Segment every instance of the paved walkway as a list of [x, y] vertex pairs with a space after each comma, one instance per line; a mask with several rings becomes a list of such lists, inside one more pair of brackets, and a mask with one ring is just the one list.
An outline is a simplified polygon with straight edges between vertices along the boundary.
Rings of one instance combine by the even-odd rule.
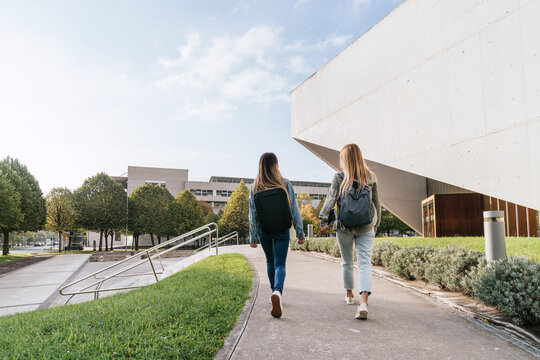
[[50, 258], [0, 276], [0, 316], [25, 311], [35, 310], [47, 301], [52, 294], [55, 294], [60, 286], [78, 269], [86, 263], [90, 255], [84, 254], [68, 255], [54, 256]]
[[373, 293], [370, 297], [369, 320], [363, 321], [354, 319], [356, 306], [345, 305], [342, 285], [340, 264], [297, 252], [289, 252], [284, 293], [284, 313], [281, 319], [271, 318], [268, 300], [271, 294], [266, 273], [265, 259], [261, 248], [252, 249], [246, 246], [223, 248], [223, 252], [241, 252], [254, 264], [260, 279], [260, 286], [251, 317], [232, 357], [236, 359], [511, 359], [532, 359], [534, 356], [454, 312], [422, 298], [399, 286], [377, 277], [373, 276]]
[[[90, 254], [67, 254], [55, 256], [10, 272], [0, 276], [0, 316], [16, 313], [52, 307], [65, 304], [69, 297], [60, 295], [58, 291], [61, 286], [84, 277], [111, 265], [116, 262], [88, 262]], [[145, 285], [156, 282], [149, 263], [145, 262], [122, 275], [145, 273], [134, 277], [121, 277], [109, 280], [101, 289]], [[197, 260], [206, 256], [208, 252], [202, 252], [197, 255], [189, 258], [163, 258], [162, 262], [165, 270], [160, 278], [170, 275]], [[94, 294], [81, 294], [70, 299], [70, 304], [88, 301], [94, 299]], [[108, 270], [100, 275], [102, 277], [108, 275], [122, 267], [139, 263], [140, 259], [134, 258], [131, 262], [122, 264], [119, 268]], [[68, 290], [73, 291], [97, 281], [93, 277]], [[100, 297], [108, 296], [118, 292], [117, 291], [101, 292]], [[159, 263], [156, 259], [155, 264], [157, 272], [161, 270]]]

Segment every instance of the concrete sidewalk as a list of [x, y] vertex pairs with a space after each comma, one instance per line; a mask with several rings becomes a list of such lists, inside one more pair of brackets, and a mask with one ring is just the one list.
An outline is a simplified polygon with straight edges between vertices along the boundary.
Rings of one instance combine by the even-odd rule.
[[373, 276], [373, 293], [370, 297], [369, 320], [363, 321], [354, 319], [356, 306], [345, 305], [340, 264], [296, 252], [289, 252], [284, 292], [284, 313], [281, 319], [271, 318], [268, 300], [271, 294], [267, 277], [265, 259], [261, 247], [254, 249], [244, 246], [225, 247], [221, 252], [238, 252], [244, 254], [256, 268], [260, 279], [260, 286], [255, 304], [246, 328], [232, 356], [233, 359], [429, 359], [531, 359], [536, 357], [454, 312], [422, 298], [399, 286], [377, 277]]
[[[71, 304], [94, 300], [94, 294], [81, 294], [72, 298], [60, 295], [58, 291], [60, 287], [117, 263], [113, 262], [87, 262], [91, 254], [70, 254], [53, 256], [46, 260], [36, 263], [0, 276], [0, 316], [21, 312], [47, 308], [66, 304], [69, 298]], [[103, 272], [99, 277], [104, 277], [125, 267], [137, 263], [142, 264], [121, 275], [140, 274], [132, 277], [120, 277], [108, 280], [102, 289], [109, 289], [133, 286], [142, 286], [155, 283], [156, 281], [149, 263], [138, 258], [134, 258], [131, 262], [122, 264], [118, 267]], [[161, 271], [161, 262], [164, 267], [164, 273], [159, 276], [162, 278], [168, 276], [212, 253], [202, 252], [187, 258], [166, 258], [153, 261], [157, 271]], [[72, 287], [67, 291], [75, 291], [98, 280], [92, 277]], [[100, 297], [109, 296], [122, 291], [104, 291], [100, 293]]]
[[55, 294], [60, 286], [76, 271], [86, 264], [90, 255], [86, 254], [72, 254], [68, 255], [58, 255], [45, 260], [8, 273], [0, 277], [0, 316], [26, 311], [35, 310], [49, 299], [51, 295]]

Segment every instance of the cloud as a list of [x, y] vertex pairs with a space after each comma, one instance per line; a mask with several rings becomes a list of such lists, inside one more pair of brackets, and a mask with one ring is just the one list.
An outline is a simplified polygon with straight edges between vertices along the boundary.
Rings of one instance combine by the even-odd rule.
[[211, 102], [204, 98], [200, 103], [184, 103], [182, 108], [177, 111], [177, 117], [184, 119], [188, 119], [201, 120], [203, 123], [208, 124], [215, 123], [229, 118], [232, 111], [236, 110], [236, 106], [223, 100], [220, 100], [216, 102]]
[[374, 2], [376, 0], [351, 0], [350, 6], [351, 12], [354, 15], [359, 16], [363, 15], [367, 8], [371, 6]]
[[245, 0], [239, 0], [233, 9], [230, 13], [230, 15], [233, 15], [241, 12], [245, 15], [243, 16], [247, 16], [249, 12], [250, 4]]
[[254, 104], [267, 107], [276, 102], [288, 101], [291, 85], [313, 72], [319, 64], [315, 63], [316, 55], [330, 48], [341, 48], [353, 39], [351, 35], [334, 35], [309, 43], [301, 41], [288, 42], [284, 40], [281, 28], [266, 26], [255, 26], [236, 36], [225, 34], [212, 38], [204, 38], [202, 34], [194, 32], [186, 34], [184, 41], [177, 49], [177, 55], [173, 57], [160, 57], [157, 61], [162, 72], [153, 84], [178, 97], [181, 102], [178, 112], [184, 118], [199, 118], [202, 122], [207, 123], [229, 118], [233, 112], [242, 104]]
[[309, 0], [298, 0], [294, 3], [294, 7], [298, 7], [309, 2]]

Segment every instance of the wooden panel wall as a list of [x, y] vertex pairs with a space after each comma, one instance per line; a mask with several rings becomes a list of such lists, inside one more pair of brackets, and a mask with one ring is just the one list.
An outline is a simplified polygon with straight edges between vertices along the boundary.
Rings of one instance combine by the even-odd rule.
[[518, 236], [525, 237], [529, 236], [528, 235], [527, 222], [527, 208], [520, 205], [518, 205], [517, 208], [517, 222]]
[[539, 211], [528, 208], [529, 218], [529, 236], [532, 236], [537, 237], [538, 235], [538, 212]]
[[435, 214], [437, 221], [437, 227], [436, 236], [440, 237], [449, 236], [483, 236], [483, 217], [482, 213], [484, 209], [484, 199], [483, 194], [471, 193], [469, 194], [445, 194], [435, 195]]
[[507, 216], [508, 222], [508, 236], [513, 236], [513, 237], [517, 236], [517, 230], [516, 211], [516, 207], [514, 203], [508, 202], [507, 201], [507, 206], [508, 212]]
[[457, 193], [455, 194], [435, 194], [426, 199], [421, 203], [424, 205], [429, 201], [433, 201], [435, 218], [433, 223], [429, 224], [435, 237], [452, 236], [483, 236], [483, 211], [492, 210], [496, 210], [503, 211], [505, 220], [505, 236], [538, 237], [538, 229], [537, 210], [529, 209], [519, 205], [499, 199], [476, 193]]

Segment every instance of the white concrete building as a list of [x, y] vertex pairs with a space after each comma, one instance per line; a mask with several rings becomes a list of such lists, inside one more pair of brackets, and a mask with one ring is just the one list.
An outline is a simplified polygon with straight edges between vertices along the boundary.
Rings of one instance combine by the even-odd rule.
[[[464, 193], [477, 193], [485, 195], [486, 207], [504, 210], [508, 221], [515, 217], [516, 233], [532, 235], [523, 230], [531, 231], [540, 201], [540, 0], [407, 0], [291, 92], [291, 128], [293, 137], [334, 168], [338, 169], [338, 152], [346, 143], [357, 143], [379, 179], [383, 205], [420, 233], [424, 231], [421, 201], [435, 194]], [[511, 223], [506, 234], [512, 235]]]
[[[188, 175], [189, 171], [186, 169], [172, 169], [148, 167], [129, 166], [128, 169], [127, 177], [112, 177], [117, 181], [121, 183], [131, 193], [134, 189], [147, 183], [151, 183], [161, 185], [167, 188], [174, 197], [180, 192], [188, 188], [195, 196], [197, 200], [202, 200], [208, 202], [216, 213], [223, 209], [230, 196], [242, 180], [248, 186], [253, 183], [254, 179], [250, 178], [220, 177], [212, 176], [209, 181], [188, 181]], [[296, 194], [303, 193], [309, 194], [313, 198], [312, 205], [316, 207], [322, 198], [327, 194], [330, 183], [324, 183], [304, 181], [291, 181]]]

